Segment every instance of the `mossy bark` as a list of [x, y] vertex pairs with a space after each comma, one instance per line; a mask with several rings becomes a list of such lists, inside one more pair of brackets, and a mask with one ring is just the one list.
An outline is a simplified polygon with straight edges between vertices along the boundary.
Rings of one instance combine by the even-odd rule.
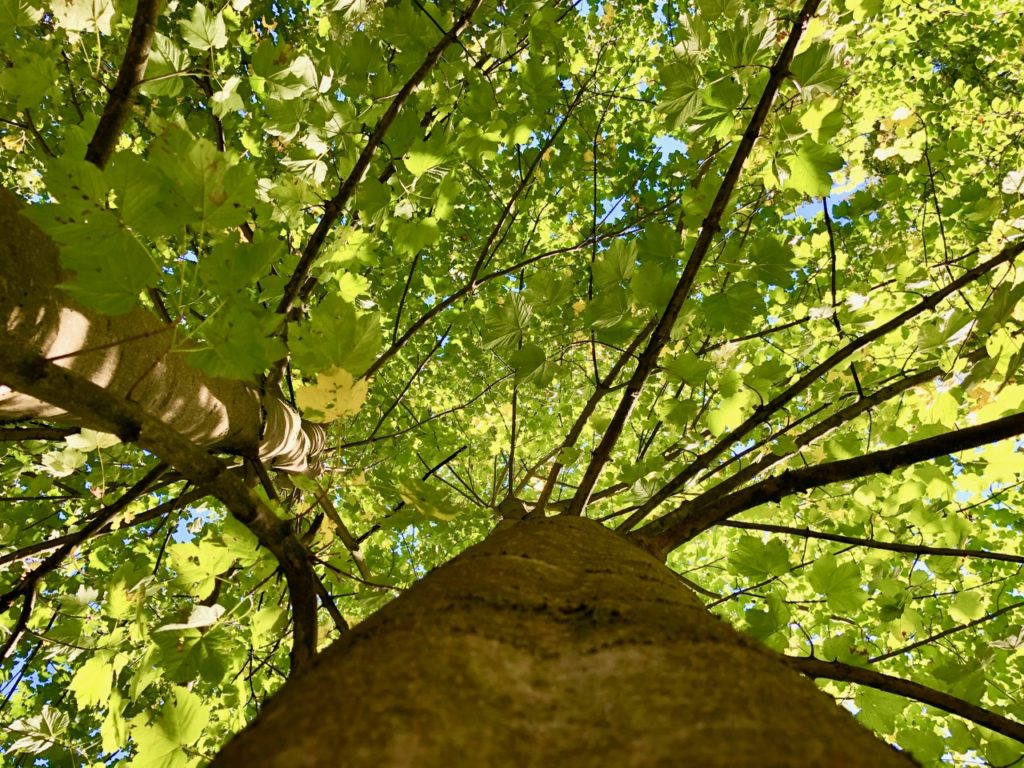
[[910, 766], [913, 761], [876, 739], [813, 684], [706, 611], [693, 594], [661, 563], [596, 522], [573, 517], [525, 520], [495, 534], [432, 573], [322, 654], [310, 672], [287, 683], [253, 724], [226, 747], [212, 764], [218, 768], [329, 766], [798, 766]]

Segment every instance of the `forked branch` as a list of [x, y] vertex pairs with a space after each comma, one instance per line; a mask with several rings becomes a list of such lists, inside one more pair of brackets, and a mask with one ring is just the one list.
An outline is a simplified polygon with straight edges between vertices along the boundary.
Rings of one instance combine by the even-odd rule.
[[964, 272], [959, 278], [892, 318], [846, 344], [809, 370], [790, 386], [754, 411], [747, 419], [698, 457], [641, 506], [637, 520], [648, 514], [669, 497], [682, 491], [688, 482], [757, 426], [761, 424], [839, 364], [870, 343], [903, 326], [916, 316], [936, 308], [942, 300], [1002, 265], [1012, 263], [1024, 250], [1024, 241], [1019, 241], [1005, 247], [995, 256]]
[[796, 19], [783, 48], [772, 67], [764, 90], [738, 145], [734, 156], [706, 216], [679, 280], [626, 386], [621, 400], [592, 456], [575, 495], [566, 513], [580, 516], [589, 502], [591, 494], [622, 433], [626, 423], [648, 379], [655, 369], [659, 355], [670, 339], [671, 331], [693, 287], [698, 272], [720, 227], [743, 168], [769, 114], [776, 95], [785, 79], [804, 29], [817, 10], [821, 0], [806, 0]]
[[392, 124], [411, 95], [435, 67], [446, 49], [468, 25], [473, 15], [481, 5], [482, 0], [472, 0], [450, 29], [430, 50], [422, 63], [391, 101], [388, 108], [378, 122], [349, 174], [342, 183], [338, 191], [325, 205], [324, 212], [303, 250], [299, 262], [286, 285], [283, 296], [277, 308], [279, 314], [288, 314], [301, 292], [308, 294], [307, 279], [309, 272], [323, 245], [330, 230], [341, 216], [370, 165], [374, 155]]
[[257, 538], [276, 558], [287, 581], [294, 619], [292, 658], [293, 672], [308, 668], [316, 652], [317, 616], [316, 578], [305, 549], [292, 532], [288, 523], [280, 518], [232, 473], [224, 462], [202, 450], [144, 409], [117, 396], [32, 352], [10, 343], [0, 342], [0, 383], [61, 408], [72, 414], [89, 414], [91, 419], [103, 422], [106, 430], [153, 453], [198, 487], [209, 489]]
[[1024, 412], [1001, 418], [979, 425], [958, 430], [850, 459], [823, 463], [782, 473], [764, 480], [698, 508], [685, 504], [629, 535], [645, 547], [663, 555], [719, 523], [746, 509], [778, 501], [784, 497], [833, 483], [846, 481], [878, 473], [888, 473], [898, 468], [996, 442], [1024, 433]]

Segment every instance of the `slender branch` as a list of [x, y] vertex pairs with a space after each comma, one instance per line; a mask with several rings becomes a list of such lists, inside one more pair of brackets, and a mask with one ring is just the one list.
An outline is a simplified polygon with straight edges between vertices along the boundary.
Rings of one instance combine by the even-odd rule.
[[608, 461], [647, 380], [655, 368], [660, 353], [670, 339], [672, 328], [694, 284], [699, 269], [717, 233], [744, 166], [767, 118], [776, 95], [786, 77], [804, 28], [817, 10], [820, 0], [806, 0], [796, 19], [783, 48], [771, 69], [765, 88], [739, 143], [735, 154], [705, 219], [679, 280], [626, 387], [622, 398], [591, 459], [567, 512], [574, 515], [582, 514], [604, 466]]
[[[730, 493], [740, 486], [820, 437], [849, 422], [874, 406], [912, 387], [934, 378], [943, 372], [939, 367], [933, 367], [902, 379], [879, 390], [836, 412], [800, 434], [795, 440], [794, 451], [771, 453], [739, 470], [724, 481], [685, 503], [689, 509], [699, 508]], [[625, 534], [642, 520], [646, 514], [641, 506], [618, 530]]]
[[826, 661], [810, 657], [795, 657], [778, 654], [783, 662], [791, 668], [810, 677], [858, 684], [901, 696], [929, 705], [965, 719], [1015, 740], [1024, 742], [1024, 724], [993, 712], [951, 695], [918, 683], [875, 671], [835, 661]]
[[842, 543], [856, 546], [917, 555], [974, 558], [1024, 564], [1024, 556], [976, 549], [937, 547], [881, 541], [874, 539], [855, 537], [781, 525], [743, 522], [730, 520], [721, 524], [726, 526], [741, 529], [782, 534]]
[[[84, 536], [82, 530], [30, 545], [0, 556], [0, 566], [23, 560], [41, 553], [52, 550], [70, 543], [76, 547], [87, 540], [100, 536], [113, 530], [113, 522], [109, 522], [100, 528]], [[132, 527], [144, 524], [175, 510], [184, 505], [208, 495], [207, 490], [195, 489], [134, 516], [131, 521], [122, 527]]]
[[332, 596], [321, 579], [317, 576], [315, 583], [317, 595], [331, 617], [336, 629], [342, 634], [347, 633], [350, 628], [348, 623], [338, 608]]
[[48, 157], [53, 158], [57, 156], [53, 152], [36, 126], [30, 111], [27, 107], [24, 112], [26, 123], [26, 127], [38, 143], [44, 154]]
[[18, 643], [25, 632], [33, 610], [36, 597], [36, 585], [34, 581], [30, 589], [24, 593], [24, 599], [21, 612], [4, 643], [0, 648], [0, 662], [5, 661], [10, 654], [16, 649]]
[[1004, 264], [1010, 263], [1024, 251], [1024, 241], [1006, 246], [999, 254], [967, 271], [957, 279], [881, 325], [854, 339], [836, 351], [823, 361], [810, 369], [795, 382], [768, 402], [760, 406], [741, 424], [723, 437], [678, 474], [648, 500], [641, 508], [643, 515], [647, 515], [661, 503], [684, 488], [687, 482], [710, 465], [712, 461], [741, 439], [755, 427], [762, 423], [837, 365], [871, 342], [901, 327], [914, 317], [935, 308], [941, 301], [964, 286]]
[[40, 581], [44, 576], [58, 568], [79, 542], [93, 535], [110, 522], [130, 504], [144, 494], [166, 469], [166, 464], [159, 463], [127, 490], [114, 502], [103, 509], [76, 533], [74, 539], [61, 546], [34, 569], [24, 574], [13, 588], [0, 597], [0, 614], [5, 613], [19, 596], [27, 595], [29, 591], [34, 591]]
[[[468, 448], [468, 445], [463, 445], [426, 471], [420, 480], [425, 481], [441, 469], [452, 461]], [[355, 538], [355, 543], [360, 544], [374, 533], [381, 529], [382, 524], [378, 522], [372, 525], [367, 531]], [[388, 516], [392, 515], [404, 508], [405, 504], [404, 500], [398, 503], [391, 511]]]
[[372, 441], [389, 416], [402, 400], [416, 379], [447, 339], [451, 329], [450, 324], [441, 335], [435, 339], [434, 344], [409, 378], [398, 395], [382, 413], [375, 424], [366, 440]]
[[586, 92], [586, 84], [584, 84], [566, 108], [564, 116], [555, 126], [550, 135], [539, 149], [514, 191], [507, 201], [496, 223], [486, 239], [470, 275], [469, 282], [474, 283], [489, 260], [497, 249], [495, 242], [518, 199], [533, 180], [536, 170], [548, 151], [553, 145], [578, 106]]
[[964, 630], [969, 629], [1013, 611], [1024, 606], [1024, 601], [1018, 601], [964, 624], [960, 624], [904, 646], [869, 659], [868, 663], [875, 663], [899, 656]]
[[[476, 292], [482, 285], [520, 271], [524, 268], [540, 261], [588, 247], [593, 237], [587, 237], [577, 243], [541, 252], [526, 258], [506, 268], [495, 270], [479, 277], [475, 282], [468, 281], [444, 299], [436, 303], [408, 327], [406, 331], [382, 353], [378, 357], [364, 374], [364, 378], [369, 378], [382, 368], [390, 359], [396, 355], [415, 334], [437, 316], [464, 298]], [[618, 237], [636, 226], [640, 222], [632, 222], [615, 231], [602, 234], [597, 239], [601, 241]], [[658, 210], [652, 211], [647, 215], [653, 216]]]
[[[627, 363], [633, 356], [641, 343], [653, 329], [654, 325], [653, 319], [634, 337], [629, 346], [620, 356], [606, 375], [600, 382], [580, 412], [558, 449], [558, 452], [573, 447], [600, 401], [611, 391], [615, 381]], [[555, 453], [556, 458], [550, 469], [544, 486], [536, 504], [535, 512], [541, 515], [551, 496], [563, 465]]]
[[257, 538], [276, 558], [287, 580], [294, 619], [292, 671], [302, 671], [308, 667], [316, 653], [317, 609], [314, 573], [305, 549], [294, 535], [287, 521], [280, 518], [232, 473], [224, 462], [204, 451], [139, 406], [124, 400], [33, 352], [0, 340], [0, 383], [73, 413], [87, 413], [124, 442], [132, 442], [153, 453], [198, 487], [209, 489]]
[[87, 148], [85, 159], [100, 168], [105, 166], [114, 150], [131, 107], [138, 85], [143, 79], [160, 10], [161, 0], [138, 0], [124, 56], [114, 85], [110, 92], [99, 123]]
[[397, 93], [384, 114], [379, 120], [350, 172], [341, 185], [336, 195], [326, 202], [323, 214], [303, 250], [299, 262], [285, 287], [283, 296], [276, 310], [279, 314], [288, 314], [300, 293], [308, 295], [313, 286], [307, 283], [308, 274], [323, 245], [330, 230], [341, 216], [367, 170], [377, 149], [408, 99], [434, 68], [445, 50], [469, 24], [471, 18], [480, 6], [483, 0], [470, 0], [469, 4], [450, 29], [428, 53], [424, 61]]
[[746, 509], [778, 501], [784, 497], [822, 486], [879, 473], [889, 473], [897, 468], [985, 445], [1024, 433], [1024, 412], [892, 448], [845, 460], [824, 463], [794, 470], [788, 470], [696, 509], [685, 504], [631, 534], [637, 541], [663, 555], [711, 527]]
[[362, 577], [366, 579], [372, 579], [372, 575], [367, 566], [359, 544], [351, 533], [330, 497], [329, 489], [320, 489], [317, 500], [321, 508], [334, 525], [338, 536], [349, 551]]
[[19, 597], [24, 598], [22, 609], [13, 629], [0, 650], [0, 661], [4, 660], [15, 649], [20, 638], [26, 629], [31, 616], [39, 583], [44, 577], [58, 568], [80, 541], [94, 534], [98, 530], [109, 523], [132, 502], [145, 493], [166, 469], [166, 465], [161, 462], [148, 472], [116, 501], [106, 508], [78, 532], [78, 539], [66, 543], [61, 546], [34, 569], [22, 575], [18, 583], [0, 598], [0, 615], [5, 614]]

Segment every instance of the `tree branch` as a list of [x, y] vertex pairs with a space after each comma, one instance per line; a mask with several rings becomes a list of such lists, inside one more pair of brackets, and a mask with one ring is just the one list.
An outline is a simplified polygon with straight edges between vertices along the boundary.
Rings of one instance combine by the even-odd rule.
[[74, 413], [86, 413], [123, 441], [136, 443], [176, 469], [196, 486], [209, 489], [257, 538], [277, 559], [288, 584], [294, 619], [292, 658], [293, 671], [306, 670], [316, 653], [317, 607], [314, 573], [304, 548], [293, 534], [287, 521], [281, 519], [232, 473], [224, 462], [207, 453], [137, 405], [124, 400], [36, 354], [6, 342], [0, 342], [0, 383]]
[[574, 515], [582, 514], [604, 466], [608, 461], [647, 380], [655, 368], [660, 353], [670, 339], [671, 330], [693, 286], [699, 269], [720, 227], [727, 207], [744, 165], [767, 118], [776, 95], [786, 77], [804, 28], [817, 10], [820, 0], [806, 0], [796, 19], [783, 48], [772, 67], [764, 90], [740, 141], [736, 152], [705, 218], [698, 236], [678, 282], [626, 387], [622, 398], [591, 459], [567, 512]]
[[1010, 263], [1024, 251], [1024, 241], [1005, 246], [999, 254], [967, 271], [959, 278], [888, 321], [849, 342], [820, 363], [809, 370], [794, 383], [767, 403], [759, 407], [739, 426], [724, 436], [671, 480], [640, 508], [645, 516], [668, 498], [682, 490], [687, 482], [709, 466], [712, 461], [778, 410], [804, 391], [831, 369], [866, 345], [900, 327], [917, 315], [934, 308], [946, 297], [1001, 265]]
[[[598, 385], [580, 412], [558, 449], [558, 452], [573, 447], [600, 401], [610, 392], [619, 374], [654, 327], [654, 322], [652, 321], [643, 327]], [[541, 515], [552, 494], [563, 464], [556, 458], [550, 469], [544, 486], [536, 504], [534, 512]]]
[[312, 284], [307, 284], [307, 276], [324, 243], [331, 228], [341, 215], [365, 174], [378, 147], [402, 108], [415, 89], [422, 83], [441, 58], [444, 51], [468, 25], [472, 16], [481, 5], [482, 0], [472, 0], [450, 29], [428, 53], [424, 61], [397, 93], [384, 114], [378, 122], [349, 174], [342, 183], [337, 194], [326, 203], [324, 213], [303, 249], [299, 262], [285, 287], [283, 296], [276, 310], [279, 314], [288, 314], [300, 293], [307, 295], [312, 288]]
[[877, 663], [909, 652], [961, 631], [971, 628], [1013, 611], [1024, 606], [1024, 601], [1018, 601], [964, 624], [960, 624], [904, 646], [869, 659], [868, 663]]
[[1024, 433], [1024, 412], [893, 448], [850, 459], [824, 463], [799, 469], [786, 471], [693, 510], [687, 503], [629, 535], [639, 543], [663, 555], [711, 527], [744, 510], [779, 500], [783, 497], [833, 483], [845, 481], [878, 473], [889, 473], [897, 468], [947, 455], [956, 452], [985, 445]]
[[138, 0], [124, 56], [114, 85], [110, 92], [99, 123], [87, 148], [85, 159], [100, 168], [105, 166], [114, 150], [131, 107], [138, 85], [143, 79], [159, 14], [160, 0]]
[[[723, 497], [767, 469], [797, 452], [803, 447], [831, 431], [849, 422], [872, 407], [912, 387], [934, 378], [943, 372], [939, 367], [933, 367], [899, 380], [869, 395], [834, 413], [803, 432], [795, 440], [795, 450], [781, 453], [769, 453], [759, 460], [748, 465], [693, 499], [685, 503], [688, 509], [696, 509]], [[618, 530], [623, 533], [627, 533], [646, 516], [642, 505]]]
[[[82, 529], [66, 535], [29, 545], [0, 556], [0, 567], [67, 545], [77, 546], [92, 538], [100, 536], [111, 531], [112, 521], [108, 521], [95, 530]], [[175, 510], [184, 505], [208, 495], [208, 492], [202, 489], [194, 489], [172, 500], [158, 505], [135, 516], [125, 527], [132, 527], [143, 524]]]
[[984, 550], [938, 547], [881, 541], [811, 530], [807, 528], [800, 528], [770, 524], [754, 523], [729, 520], [721, 524], [729, 527], [803, 537], [883, 550], [917, 555], [974, 558], [1024, 564], [1024, 556]]
[[25, 440], [60, 440], [72, 434], [77, 434], [80, 430], [76, 428], [46, 427], [14, 427], [12, 428], [0, 428], [0, 442], [17, 442]]
[[995, 713], [951, 695], [912, 681], [836, 661], [826, 661], [810, 657], [795, 657], [778, 654], [785, 664], [795, 670], [810, 677], [858, 684], [911, 699], [937, 708], [970, 721], [1015, 740], [1024, 743], [1024, 724]]

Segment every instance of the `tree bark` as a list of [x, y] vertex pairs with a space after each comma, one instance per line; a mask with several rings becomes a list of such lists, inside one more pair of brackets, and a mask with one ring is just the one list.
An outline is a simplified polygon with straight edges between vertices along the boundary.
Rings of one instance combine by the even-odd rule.
[[212, 764], [216, 768], [331, 766], [646, 766], [829, 765], [878, 768], [915, 765], [910, 758], [879, 741], [805, 678], [709, 613], [668, 568], [603, 526], [583, 518], [561, 517], [522, 521], [498, 532], [435, 571], [320, 655], [309, 672], [288, 682], [247, 730], [230, 742]]
[[[8, 191], [0, 189], [0, 230], [5, 234], [0, 246], [0, 320], [6, 340], [41, 354], [120, 398], [136, 403], [198, 446], [261, 459], [271, 467], [303, 473], [322, 448], [324, 439], [322, 427], [302, 421], [298, 413], [280, 397], [262, 395], [257, 388], [244, 382], [213, 378], [190, 366], [182, 353], [187, 347], [173, 325], [166, 324], [140, 307], [120, 316], [105, 316], [79, 304], [57, 287], [69, 276], [61, 269], [55, 243], [19, 212], [22, 203]], [[74, 414], [0, 385], [0, 422], [41, 419], [103, 429], [102, 422], [81, 413]]]

